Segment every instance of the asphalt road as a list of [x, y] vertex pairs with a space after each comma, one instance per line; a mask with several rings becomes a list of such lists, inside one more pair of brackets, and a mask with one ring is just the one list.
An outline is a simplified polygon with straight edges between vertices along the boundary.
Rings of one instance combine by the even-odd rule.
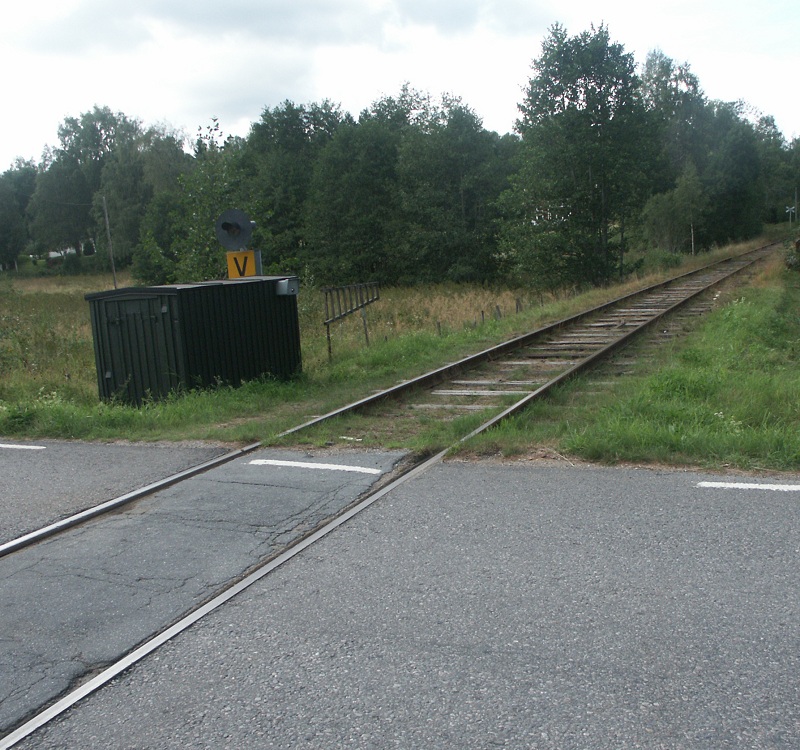
[[30, 713], [52, 701], [73, 684], [119, 658], [196, 607], [261, 561], [271, 557], [353, 502], [403, 457], [403, 453], [354, 452], [335, 461], [306, 452], [262, 450], [241, 457], [54, 537], [0, 559], [0, 737]]
[[150, 444], [112, 443], [88, 443], [72, 441], [15, 441], [0, 437], [0, 543], [4, 543], [75, 513], [229, 452], [228, 448], [200, 443], [154, 443]]
[[[800, 522], [800, 477], [758, 480], [678, 472], [543, 464], [445, 463], [409, 481], [20, 744], [21, 748], [459, 748], [792, 748], [800, 747]], [[790, 484], [791, 490], [701, 486], [720, 481]]]

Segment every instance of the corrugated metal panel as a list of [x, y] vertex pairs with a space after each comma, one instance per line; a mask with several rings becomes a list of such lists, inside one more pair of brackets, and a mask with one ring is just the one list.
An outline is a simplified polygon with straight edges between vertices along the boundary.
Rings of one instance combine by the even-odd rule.
[[175, 389], [212, 386], [220, 382], [234, 385], [268, 374], [281, 378], [289, 377], [301, 371], [300, 335], [296, 296], [277, 294], [277, 284], [286, 277], [256, 277], [248, 279], [180, 285], [123, 289], [87, 295], [90, 306], [100, 397], [104, 399], [120, 398], [126, 402], [140, 404], [148, 398], [162, 398]]

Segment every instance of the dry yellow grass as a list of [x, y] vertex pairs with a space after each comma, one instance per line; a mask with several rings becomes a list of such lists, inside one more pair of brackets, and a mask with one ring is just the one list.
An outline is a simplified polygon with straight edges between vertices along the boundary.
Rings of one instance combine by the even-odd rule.
[[[112, 274], [91, 275], [26, 277], [14, 277], [12, 284], [13, 290], [22, 294], [73, 294], [77, 295], [109, 290], [114, 288]], [[133, 284], [131, 273], [126, 271], [117, 274], [118, 287], [129, 286]]]

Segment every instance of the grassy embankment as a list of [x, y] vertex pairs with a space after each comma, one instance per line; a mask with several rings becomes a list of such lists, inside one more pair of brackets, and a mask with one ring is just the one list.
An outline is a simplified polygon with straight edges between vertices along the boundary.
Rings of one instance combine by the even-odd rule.
[[[109, 288], [107, 278], [12, 279], [7, 274], [0, 283], [0, 435], [20, 438], [50, 437], [112, 440], [199, 439], [239, 443], [270, 439], [278, 432], [368, 393], [621, 293], [621, 287], [544, 301], [519, 292], [443, 287], [414, 290], [382, 290], [381, 301], [368, 309], [371, 346], [365, 347], [359, 315], [334, 328], [333, 363], [328, 363], [320, 293], [303, 289], [299, 297], [304, 373], [289, 383], [267, 381], [186, 394], [138, 409], [98, 401], [86, 292]], [[538, 446], [563, 454], [604, 461], [626, 460], [787, 469], [800, 469], [800, 377], [796, 374], [800, 340], [800, 276], [785, 273], [779, 265], [713, 315], [699, 332], [660, 350], [656, 359], [630, 379], [584, 397], [578, 383], [563, 387], [556, 396], [469, 446], [480, 453], [528, 454]], [[449, 443], [468, 422], [469, 418], [450, 425], [422, 425], [422, 433], [393, 437], [393, 444], [428, 451]], [[321, 441], [324, 434], [358, 436], [362, 445], [375, 444], [367, 425], [358, 420], [332, 426], [308, 440]], [[641, 278], [626, 285], [629, 289], [646, 283]], [[498, 305], [504, 317], [494, 319]], [[524, 309], [515, 314], [518, 299]]]
[[637, 363], [634, 372], [623, 378], [608, 378], [602, 370], [562, 387], [551, 399], [537, 403], [525, 413], [470, 443], [469, 452], [526, 455], [534, 445], [542, 455], [555, 454], [602, 462], [634, 462], [751, 470], [800, 471], [800, 274], [787, 272], [778, 260], [752, 284], [736, 290], [689, 333], [653, 350], [648, 348], [648, 358]]

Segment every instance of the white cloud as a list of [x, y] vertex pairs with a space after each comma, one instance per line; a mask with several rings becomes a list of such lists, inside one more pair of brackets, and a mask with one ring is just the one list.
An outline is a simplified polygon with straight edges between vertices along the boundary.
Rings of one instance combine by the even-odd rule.
[[641, 63], [650, 49], [659, 48], [678, 62], [688, 61], [709, 98], [743, 99], [772, 116], [787, 136], [800, 135], [800, 100], [792, 91], [800, 57], [794, 36], [800, 24], [800, 9], [795, 0], [772, 0], [758, 6], [679, 0], [645, 8], [628, 0], [608, 0], [600, 6], [585, 0], [561, 4], [523, 0], [304, 0], [235, 0], [222, 4], [199, 0], [141, 0], [109, 4], [106, 0], [30, 0], [23, 4], [6, 4], [0, 15], [0, 65], [4, 71], [4, 104], [0, 127], [0, 170], [18, 156], [38, 158], [45, 144], [55, 145], [60, 121], [104, 104], [148, 124], [165, 122], [192, 133], [216, 116], [225, 131], [243, 135], [264, 109], [288, 99], [301, 103], [330, 99], [355, 115], [383, 95], [396, 94], [404, 82], [436, 96], [445, 92], [460, 96], [492, 129], [504, 133], [513, 127], [522, 92], [549, 26], [560, 21], [572, 35], [605, 22], [612, 36]]

